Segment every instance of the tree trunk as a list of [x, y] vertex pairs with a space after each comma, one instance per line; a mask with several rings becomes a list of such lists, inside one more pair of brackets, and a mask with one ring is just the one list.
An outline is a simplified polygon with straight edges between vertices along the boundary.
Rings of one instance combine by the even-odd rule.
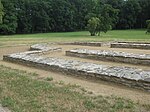
[[95, 33], [91, 33], [91, 36], [95, 36]]
[[100, 36], [100, 30], [98, 33], [98, 36]]

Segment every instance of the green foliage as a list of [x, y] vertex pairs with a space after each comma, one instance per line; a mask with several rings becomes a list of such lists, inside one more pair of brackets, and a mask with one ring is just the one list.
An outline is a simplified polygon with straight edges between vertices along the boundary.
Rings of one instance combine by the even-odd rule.
[[126, 22], [125, 27], [125, 28], [130, 29], [134, 28], [135, 23], [136, 25], [137, 17], [138, 15], [141, 10], [140, 4], [139, 4], [137, 0], [130, 0], [126, 1], [126, 2], [123, 9], [124, 16], [123, 19], [125, 19], [125, 24]]
[[123, 99], [122, 98], [118, 98], [116, 104], [113, 105], [113, 108], [118, 109], [118, 110], [122, 108], [130, 108], [128, 109], [133, 108], [134, 108], [134, 105], [132, 101], [128, 101], [128, 103], [125, 103]]
[[11, 97], [4, 97], [1, 102], [3, 107], [14, 106], [14, 102], [15, 103]]
[[[89, 26], [89, 22], [90, 22], [91, 22], [92, 25], [90, 25], [91, 26], [91, 30], [90, 28], [89, 30], [92, 35], [95, 35], [96, 32], [99, 36], [100, 34], [100, 32], [104, 32], [105, 33], [109, 30], [115, 25], [118, 18], [117, 19], [118, 11], [118, 10], [113, 8], [111, 5], [105, 4], [101, 1], [98, 1], [96, 5], [94, 11], [93, 9], [93, 13], [89, 13], [86, 17], [86, 18], [90, 18], [90, 17], [95, 18], [98, 18], [96, 19], [95, 19], [95, 23], [93, 18], [93, 21], [93, 23], [91, 21], [92, 19], [90, 19], [90, 21], [88, 22], [88, 26]], [[91, 33], [92, 31], [93, 33], [93, 34]], [[93, 27], [92, 26], [93, 24]]]
[[147, 32], [145, 33], [150, 33], [150, 20], [148, 20], [146, 21], [147, 25]]
[[86, 25], [87, 25], [87, 23], [90, 18], [86, 19], [84, 18], [86, 17], [88, 13], [92, 12], [93, 8], [93, 7], [95, 4], [96, 3], [92, 0], [69, 0], [69, 1], [71, 4], [73, 8], [75, 13], [74, 14], [74, 23], [75, 21], [74, 25], [76, 30], [84, 30]]
[[4, 15], [3, 9], [3, 5], [1, 1], [1, 0], [0, 1], [0, 25], [2, 23], [2, 19]]
[[92, 18], [92, 17], [96, 17], [100, 19], [101, 23], [101, 26], [99, 27], [98, 34], [100, 34], [100, 32], [107, 32], [110, 28], [115, 29], [124, 29], [139, 28], [143, 28], [147, 27], [145, 21], [150, 18], [150, 4], [149, 0], [0, 0], [0, 34], [6, 34], [23, 33], [27, 33], [50, 32], [65, 32], [72, 31], [85, 30], [86, 27], [88, 23], [88, 20]]
[[89, 18], [88, 25], [87, 26], [89, 31], [91, 34], [91, 36], [95, 36], [97, 31], [97, 29], [99, 26], [100, 22], [99, 18], [93, 17], [90, 19]]
[[12, 34], [16, 33], [17, 23], [17, 16], [15, 15], [17, 15], [15, 7], [13, 2], [12, 2], [8, 0], [2, 0], [2, 3], [4, 7], [4, 12], [5, 14], [3, 18], [3, 22], [4, 23], [0, 24], [0, 34]]
[[98, 14], [99, 19], [100, 17], [101, 23], [98, 29], [99, 34], [101, 32], [107, 33], [106, 32], [111, 29], [113, 29], [111, 28], [115, 25], [118, 18], [117, 19], [118, 12], [119, 11], [115, 9], [110, 5], [105, 4], [104, 6], [103, 4], [103, 8], [100, 10], [100, 14]]
[[[4, 5], [4, 9], [7, 11], [6, 16], [11, 16], [7, 10], [10, 10], [11, 15], [12, 14], [16, 17], [17, 21], [17, 27], [13, 27], [16, 29], [12, 29], [12, 27], [5, 23], [1, 25], [4, 27], [0, 28], [0, 34], [10, 34], [15, 32], [16, 33], [28, 33], [47, 32], [51, 32], [49, 31], [58, 32], [62, 32], [73, 31], [81, 29], [85, 29], [85, 27], [87, 23], [87, 21], [85, 21], [85, 17], [92, 9], [94, 5], [92, 4], [95, 3], [91, 0], [77, 0], [79, 1], [73, 0], [10, 0], [10, 2], [8, 2], [8, 0], [2, 0], [2, 1]], [[10, 20], [13, 25], [14, 21], [12, 17], [10, 17]], [[11, 3], [12, 7], [12, 10], [8, 9], [11, 8], [7, 5]], [[7, 21], [7, 19], [5, 16], [4, 21]], [[15, 12], [11, 11], [14, 10], [15, 10]]]
[[89, 109], [95, 108], [95, 103], [94, 105], [91, 101], [85, 100], [87, 101], [83, 101], [85, 102], [83, 103], [88, 110], [91, 110]]
[[42, 32], [46, 32], [50, 29], [49, 22], [49, 17], [47, 11], [50, 10], [50, 9], [46, 1], [44, 0], [45, 1], [37, 0], [16, 0], [16, 2], [15, 7], [16, 5], [18, 16], [17, 14], [18, 22], [17, 33], [27, 33]]
[[67, 2], [67, 0], [52, 0], [52, 8], [51, 12], [52, 20], [54, 26], [52, 26], [52, 31], [58, 32], [59, 31], [64, 31], [62, 32], [69, 31], [74, 31], [74, 27], [73, 27], [75, 23], [74, 22], [74, 18], [75, 14], [74, 7], [72, 7], [70, 2]]
[[44, 80], [49, 81], [53, 81], [53, 78], [52, 77], [48, 77]]
[[137, 2], [139, 2], [141, 9], [140, 13], [138, 15], [136, 23], [136, 27], [139, 28], [145, 28], [147, 26], [145, 22], [146, 20], [150, 19], [150, 1], [148, 0], [140, 0]]
[[146, 24], [145, 26], [145, 22], [150, 16], [150, 4], [149, 0], [106, 0], [106, 3], [112, 5], [113, 8], [119, 9], [119, 14], [118, 16], [119, 18], [116, 25], [115, 26], [116, 29], [123, 29], [140, 28], [145, 28]]

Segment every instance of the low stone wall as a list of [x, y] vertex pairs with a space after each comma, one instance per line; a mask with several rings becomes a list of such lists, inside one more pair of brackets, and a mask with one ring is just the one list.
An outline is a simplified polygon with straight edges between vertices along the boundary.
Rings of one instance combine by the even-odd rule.
[[94, 59], [96, 60], [109, 61], [120, 62], [134, 64], [146, 65], [149, 66], [150, 64], [150, 54], [137, 54], [122, 52], [109, 51], [101, 50], [96, 50], [80, 49], [73, 49], [75, 50], [66, 51], [66, 55], [68, 56], [72, 56], [84, 58]]
[[57, 44], [68, 45], [77, 45], [88, 46], [92, 46], [101, 47], [102, 46], [102, 42], [68, 42], [64, 43], [59, 43]]
[[139, 44], [150, 44], [149, 42], [140, 42], [136, 41], [138, 42], [130, 41], [120, 41], [116, 43], [126, 43]]
[[123, 43], [120, 42], [118, 43], [113, 43], [111, 44], [111, 48], [125, 48], [138, 49], [145, 49], [150, 50], [150, 43], [140, 43], [136, 42], [138, 43], [132, 42], [121, 42]]
[[62, 51], [62, 48], [58, 47], [50, 47], [49, 44], [35, 44], [31, 46], [30, 45], [30, 50], [36, 50], [49, 51], [53, 51], [51, 52], [56, 51]]
[[40, 56], [38, 56], [38, 54], [44, 52], [42, 51], [27, 51], [29, 52], [16, 53], [8, 55], [3, 56], [3, 60], [12, 62], [25, 65], [27, 66], [31, 66], [36, 67], [42, 69], [50, 70], [55, 72], [59, 72], [70, 75], [86, 77], [90, 78], [94, 78], [98, 80], [104, 80], [110, 82], [112, 82], [124, 85], [131, 87], [142, 89], [148, 91], [150, 91], [150, 71], [144, 71], [140, 69], [133, 68], [127, 67], [115, 67], [97, 64], [95, 64], [83, 62], [72, 60], [67, 60], [56, 58], [48, 58]]

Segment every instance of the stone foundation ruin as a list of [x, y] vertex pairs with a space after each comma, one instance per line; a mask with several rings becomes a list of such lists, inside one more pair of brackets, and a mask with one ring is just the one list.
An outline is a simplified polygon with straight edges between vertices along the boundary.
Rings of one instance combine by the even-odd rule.
[[44, 57], [40, 55], [47, 53], [61, 51], [61, 48], [53, 47], [49, 47], [48, 45], [44, 44], [37, 44], [32, 46], [31, 45], [31, 50], [35, 50], [33, 51], [29, 51], [20, 53], [16, 53], [3, 56], [3, 60], [8, 61], [15, 63], [22, 64], [27, 66], [31, 66], [36, 67], [41, 69], [50, 70], [56, 72], [60, 72], [68, 75], [72, 75], [77, 76], [90, 78], [98, 80], [104, 80], [109, 82], [113, 82], [119, 84], [125, 85], [131, 87], [142, 89], [148, 91], [150, 91], [150, 71], [145, 71], [141, 69], [134, 68], [128, 67], [120, 67], [112, 66], [97, 64], [90, 63], [77, 61], [73, 60], [68, 60], [59, 58], [49, 57]]
[[66, 45], [77, 45], [86, 46], [90, 46], [101, 47], [102, 46], [102, 42], [67, 42], [63, 43], [59, 43], [59, 44]]
[[150, 43], [146, 43], [134, 42], [119, 42], [115, 43], [111, 43], [111, 48], [124, 48], [137, 49], [145, 49], [150, 50]]
[[75, 50], [66, 51], [66, 55], [68, 56], [72, 56], [84, 58], [94, 59], [96, 60], [109, 61], [120, 62], [134, 64], [146, 65], [150, 66], [150, 54], [137, 54], [122, 52], [111, 51], [105, 50], [97, 50], [81, 49], [73, 49]]

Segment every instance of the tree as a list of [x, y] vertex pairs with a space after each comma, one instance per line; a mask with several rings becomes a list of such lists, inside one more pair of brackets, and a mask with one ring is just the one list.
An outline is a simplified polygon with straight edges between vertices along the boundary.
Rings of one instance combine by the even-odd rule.
[[50, 18], [48, 14], [48, 11], [51, 10], [49, 2], [51, 1], [49, 0], [50, 1], [44, 0], [14, 0], [16, 1], [15, 6], [17, 10], [17, 16], [18, 20], [17, 23], [18, 21], [17, 33], [29, 33], [42, 32], [46, 32], [50, 31], [50, 27], [49, 23]]
[[97, 28], [99, 27], [100, 22], [99, 18], [95, 17], [91, 17], [93, 18], [89, 19], [88, 24], [87, 26], [89, 31], [91, 34], [91, 36], [95, 36], [97, 32]]
[[97, 18], [100, 20], [99, 24], [96, 29], [96, 34], [100, 35], [101, 31], [106, 33], [109, 29], [126, 29], [141, 28], [145, 28], [146, 26], [146, 20], [150, 19], [150, 4], [149, 0], [0, 0], [0, 34], [28, 33], [49, 32], [61, 32], [72, 31], [85, 30], [86, 26], [87, 26], [88, 22], [92, 17]]
[[16, 9], [17, 15], [17, 20], [18, 18], [17, 24], [18, 22], [17, 32], [15, 33], [32, 33], [32, 22], [31, 7], [31, 1], [29, 0], [15, 0], [16, 2], [15, 1], [15, 6], [17, 10]]
[[112, 6], [114, 8], [118, 10], [118, 19], [116, 19], [116, 23], [114, 25], [113, 29], [121, 29], [119, 28], [123, 25], [119, 23], [123, 22], [122, 21], [122, 17], [124, 14], [123, 12], [122, 14], [123, 5], [124, 7], [125, 0], [106, 0], [106, 4], [108, 4]]
[[119, 18], [117, 23], [116, 26], [117, 29], [130, 29], [135, 28], [139, 13], [141, 12], [141, 8], [138, 0], [119, 0], [121, 1], [116, 0], [114, 1], [118, 1], [117, 5], [118, 3], [121, 4], [115, 7], [119, 9]]
[[59, 32], [74, 31], [75, 29], [74, 25], [75, 25], [74, 19], [75, 15], [74, 6], [73, 8], [70, 2], [67, 1], [69, 0], [52, 0], [51, 7], [52, 10], [50, 11], [51, 15], [52, 22], [51, 27], [52, 25], [51, 29], [52, 31]]
[[126, 0], [105, 0], [106, 2], [104, 3], [111, 5], [113, 8], [121, 10], [120, 9], [122, 8], [123, 4], [125, 1]]
[[36, 1], [32, 1], [30, 2], [31, 8], [31, 16], [32, 28], [32, 32], [45, 32], [49, 31], [50, 28], [49, 23], [49, 16], [47, 12], [47, 10], [49, 10], [51, 9], [48, 9], [47, 2], [44, 0], [34, 0]]
[[138, 15], [136, 23], [136, 28], [145, 28], [146, 26], [146, 22], [145, 21], [149, 19], [150, 19], [150, 0], [138, 0], [138, 1], [140, 5], [141, 9], [140, 13], [138, 13]]
[[84, 30], [87, 25], [87, 21], [91, 18], [86, 19], [85, 17], [88, 13], [92, 12], [93, 7], [95, 4], [96, 3], [92, 0], [69, 0], [71, 4], [74, 9], [74, 13], [75, 11], [74, 16], [74, 24], [75, 22], [74, 26], [76, 30]]
[[145, 33], [150, 33], [150, 20], [148, 20], [146, 21], [147, 25], [147, 32]]
[[2, 23], [2, 19], [4, 14], [3, 11], [3, 3], [2, 5], [1, 0], [0, 1], [0, 25]]
[[[99, 19], [96, 25], [96, 21], [95, 23], [94, 21], [94, 19], [90, 19], [90, 21], [94, 28], [94, 22], [96, 27], [96, 34], [100, 35], [101, 32], [104, 32], [105, 33], [113, 27], [116, 23], [118, 18], [117, 19], [118, 11], [118, 10], [113, 8], [112, 6], [104, 3], [104, 1], [99, 0], [98, 2], [97, 0], [96, 6], [94, 8], [93, 13], [89, 13], [86, 17], [87, 18], [91, 18], [89, 17], [94, 18], [92, 17], [97, 18]], [[93, 20], [93, 25], [91, 21], [91, 20]], [[93, 33], [95, 30], [95, 29], [93, 29]], [[92, 29], [89, 30], [92, 31]], [[89, 21], [88, 24], [89, 26]]]
[[2, 3], [4, 7], [4, 11], [5, 15], [3, 17], [3, 22], [4, 23], [0, 24], [0, 34], [12, 34], [16, 33], [17, 23], [17, 18], [16, 14], [17, 16], [16, 9], [13, 2], [9, 0], [2, 0]]
[[105, 4], [104, 4], [100, 12], [100, 14], [98, 14], [99, 20], [100, 18], [101, 23], [98, 29], [99, 34], [98, 32], [99, 36], [100, 35], [100, 31], [101, 32], [107, 33], [106, 32], [114, 27], [117, 21], [118, 17], [117, 18], [118, 12], [118, 10], [114, 9], [111, 5]]

